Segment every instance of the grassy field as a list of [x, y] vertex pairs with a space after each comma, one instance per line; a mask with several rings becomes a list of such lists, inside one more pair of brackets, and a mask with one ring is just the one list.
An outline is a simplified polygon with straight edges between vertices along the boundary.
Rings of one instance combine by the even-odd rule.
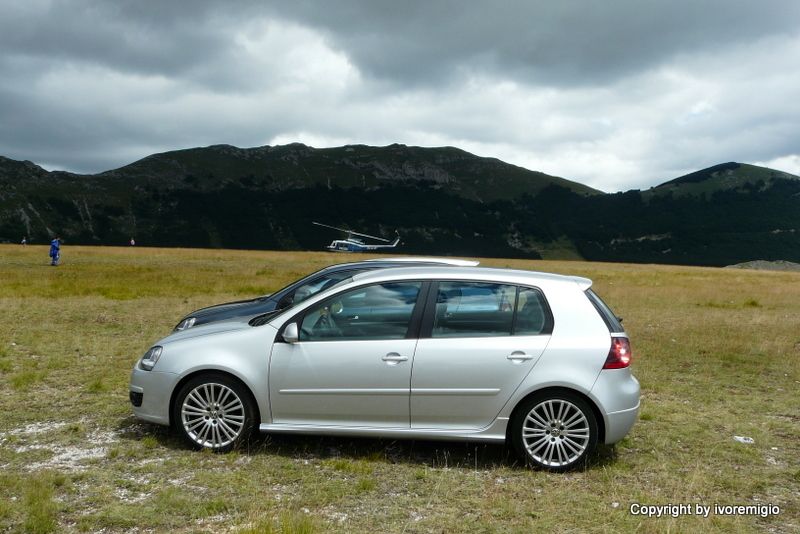
[[[536, 530], [620, 532], [797, 532], [800, 528], [800, 274], [660, 266], [486, 259], [483, 264], [583, 275], [593, 279], [597, 290], [623, 318], [634, 348], [634, 372], [642, 384], [643, 410], [634, 431], [613, 449], [602, 449], [587, 470], [563, 475], [532, 471], [518, 464], [504, 446], [433, 442], [273, 436], [256, 437], [246, 450], [224, 455], [188, 451], [168, 429], [140, 423], [131, 416], [127, 387], [130, 368], [151, 343], [167, 333], [184, 312], [212, 303], [266, 293], [331, 262], [357, 259], [325, 253], [301, 253], [129, 248], [65, 247], [61, 267], [49, 267], [46, 247], [0, 245], [0, 514], [0, 531], [207, 532], [531, 532]], [[781, 514], [766, 517], [710, 515], [650, 518], [630, 513], [631, 504], [778, 505]], [[753, 437], [753, 444], [736, 442], [734, 436]]]

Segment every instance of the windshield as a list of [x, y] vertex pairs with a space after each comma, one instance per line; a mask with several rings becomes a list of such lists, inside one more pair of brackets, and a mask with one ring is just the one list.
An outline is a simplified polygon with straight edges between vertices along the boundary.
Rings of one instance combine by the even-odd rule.
[[350, 277], [359, 272], [371, 269], [365, 268], [342, 268], [338, 266], [333, 266], [315, 272], [289, 285], [268, 297], [262, 297], [262, 299], [267, 298], [276, 302], [276, 308], [283, 309], [295, 305], [309, 298], [314, 295], [335, 285], [342, 280]]
[[270, 299], [288, 292], [294, 288], [299, 287], [299, 284], [307, 283], [314, 279], [318, 276], [323, 272], [329, 269], [331, 267], [325, 267], [306, 276], [298, 280], [296, 280], [276, 291], [272, 293], [261, 296], [258, 300], [263, 300]]
[[352, 275], [347, 277], [340, 280], [339, 281], [328, 288], [325, 289], [332, 289], [337, 288], [353, 281]]
[[322, 291], [337, 285], [343, 280], [351, 277], [352, 271], [345, 271], [341, 272], [333, 273], [312, 280], [298, 287], [294, 293], [293, 304], [297, 304]]

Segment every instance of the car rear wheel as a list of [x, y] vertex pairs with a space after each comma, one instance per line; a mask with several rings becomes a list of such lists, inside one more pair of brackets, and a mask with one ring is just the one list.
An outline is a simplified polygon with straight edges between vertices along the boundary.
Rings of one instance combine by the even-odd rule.
[[238, 381], [224, 375], [216, 374], [207, 374], [192, 379], [183, 386], [176, 397], [173, 413], [173, 419], [180, 432], [190, 445], [197, 449], [209, 449], [219, 452], [226, 452], [236, 447], [247, 439], [252, 431], [255, 419], [253, 402], [249, 393]]
[[587, 459], [596, 447], [598, 439], [598, 427], [594, 412], [585, 400], [574, 394], [567, 392], [547, 392], [527, 399], [518, 409], [512, 423], [512, 441], [516, 450], [530, 465], [553, 471], [564, 471], [585, 466]]

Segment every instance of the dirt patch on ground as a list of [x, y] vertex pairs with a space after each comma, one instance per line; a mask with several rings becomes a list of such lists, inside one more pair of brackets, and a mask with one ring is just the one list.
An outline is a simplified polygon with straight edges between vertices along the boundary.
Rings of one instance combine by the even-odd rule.
[[118, 432], [97, 429], [87, 432], [83, 445], [66, 445], [55, 443], [47, 443], [46, 436], [55, 432], [59, 432], [71, 423], [61, 421], [33, 422], [0, 434], [0, 444], [10, 440], [13, 444], [13, 450], [18, 454], [24, 454], [37, 451], [47, 451], [53, 455], [46, 460], [32, 461], [23, 467], [28, 471], [36, 471], [44, 469], [54, 469], [68, 471], [79, 471], [85, 469], [87, 463], [107, 457], [108, 446], [119, 441]]
[[800, 264], [783, 260], [770, 261], [764, 260], [754, 260], [733, 265], [726, 266], [725, 268], [750, 269], [757, 270], [786, 271], [800, 271]]

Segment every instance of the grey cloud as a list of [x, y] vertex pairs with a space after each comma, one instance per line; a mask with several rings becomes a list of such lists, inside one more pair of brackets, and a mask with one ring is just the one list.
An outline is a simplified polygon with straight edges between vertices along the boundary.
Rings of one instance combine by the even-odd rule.
[[751, 1], [735, 0], [649, 2], [637, 0], [619, 0], [612, 2], [566, 2], [515, 0], [500, 2], [466, 3], [456, 0], [421, 2], [376, 2], [352, 0], [329, 4], [331, 9], [321, 9], [317, 1], [278, 2], [273, 8], [276, 13], [317, 27], [326, 34], [334, 45], [342, 49], [368, 74], [398, 82], [429, 83], [464, 72], [483, 71], [543, 85], [604, 83], [665, 61], [674, 55], [700, 49], [720, 49], [734, 44], [783, 33], [797, 34], [800, 3], [784, 0]]
[[682, 172], [725, 161], [797, 161], [800, 109], [794, 102], [800, 87], [800, 3], [788, 0], [743, 1], [730, 0], [650, 2], [638, 0], [565, 2], [509, 0], [494, 2], [341, 0], [336, 2], [218, 1], [0, 0], [0, 154], [83, 172], [96, 172], [123, 165], [153, 152], [218, 143], [255, 147], [273, 139], [329, 142], [450, 144], [609, 190], [649, 186]]
[[116, 69], [173, 76], [205, 64], [233, 65], [238, 52], [230, 34], [256, 19], [286, 20], [313, 27], [324, 33], [331, 44], [344, 52], [366, 75], [400, 84], [437, 85], [465, 74], [485, 73], [542, 85], [585, 84], [605, 83], [663, 62], [677, 54], [700, 49], [713, 49], [783, 33], [797, 34], [800, 3], [789, 0], [732, 0], [649, 2], [635, 0], [563, 2], [520, 0], [474, 3], [451, 0], [413, 2], [346, 0], [331, 2], [299, 0], [291, 2], [138, 1], [132, 0], [112, 2], [76, 0], [61, 2], [8, 3], [0, 20], [0, 44], [8, 54], [42, 55], [111, 66]]
[[0, 43], [6, 56], [58, 59], [67, 63], [83, 63], [101, 65], [120, 71], [174, 76], [197, 64], [225, 53], [229, 48], [228, 28], [215, 23], [217, 16], [211, 12], [211, 2], [110, 2], [79, 0], [55, 2], [32, 0], [28, 2], [4, 2], [0, 19]]

